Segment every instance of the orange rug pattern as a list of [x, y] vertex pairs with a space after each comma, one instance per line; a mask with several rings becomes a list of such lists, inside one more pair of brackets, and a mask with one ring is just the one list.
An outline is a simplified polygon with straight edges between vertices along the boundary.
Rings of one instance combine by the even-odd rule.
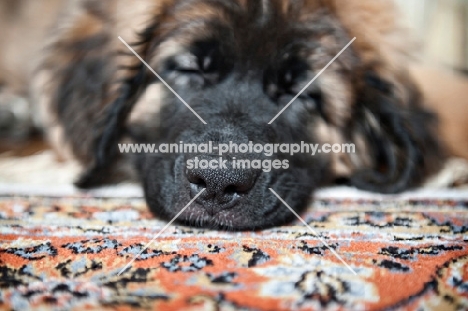
[[319, 199], [302, 216], [352, 268], [358, 275], [348, 269], [300, 222], [263, 231], [238, 233], [213, 231], [177, 226], [170, 227], [122, 275], [117, 274], [165, 224], [151, 216], [141, 198], [100, 198], [87, 196], [59, 197], [29, 197], [1, 196], [0, 204], [0, 309], [24, 310], [41, 308], [64, 310], [106, 309], [119, 310], [153, 309], [160, 310], [382, 310], [406, 309], [411, 310], [453, 310], [468, 309], [468, 201], [423, 199], [403, 200], [341, 199]]

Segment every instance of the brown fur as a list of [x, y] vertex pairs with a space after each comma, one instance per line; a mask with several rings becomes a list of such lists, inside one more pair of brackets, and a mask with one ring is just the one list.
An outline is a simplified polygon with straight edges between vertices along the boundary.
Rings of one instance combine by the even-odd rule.
[[[176, 17], [166, 13], [173, 1], [169, 0], [159, 1], [145, 0], [131, 1], [119, 0], [110, 2], [82, 0], [65, 5], [60, 1], [48, 0], [48, 5], [33, 9], [37, 16], [27, 16], [37, 22], [34, 27], [38, 31], [32, 34], [37, 40], [32, 40], [19, 35], [36, 48], [42, 40], [48, 42], [41, 56], [33, 84], [33, 98], [41, 108], [49, 139], [62, 157], [76, 157], [86, 167], [95, 163], [94, 152], [96, 140], [103, 128], [102, 121], [105, 117], [105, 109], [118, 98], [123, 78], [131, 77], [134, 73], [132, 67], [140, 64], [133, 55], [117, 55], [121, 51], [126, 51], [116, 36], [122, 36], [128, 43], [137, 40], [136, 34], [149, 26], [156, 16], [168, 23]], [[300, 20], [315, 19], [319, 22], [329, 15], [337, 17], [345, 31], [333, 37], [310, 38], [320, 42], [323, 48], [321, 52], [311, 56], [318, 72], [353, 36], [357, 38], [351, 49], [326, 71], [317, 82], [322, 88], [327, 102], [325, 113], [330, 121], [319, 123], [312, 131], [318, 131], [321, 143], [347, 142], [345, 135], [356, 96], [354, 89], [365, 86], [352, 85], [350, 73], [341, 71], [343, 67], [350, 71], [363, 69], [372, 70], [394, 86], [396, 96], [402, 105], [406, 105], [414, 95], [413, 80], [407, 72], [414, 51], [405, 30], [399, 23], [399, 13], [391, 0], [357, 0], [353, 1], [329, 0], [305, 1], [309, 9], [295, 12], [291, 1], [280, 2], [284, 14]], [[75, 63], [103, 62], [108, 60], [101, 73], [104, 84], [99, 86], [101, 90], [100, 96], [86, 98], [81, 105], [73, 105], [62, 115], [58, 112], [60, 103], [56, 97], [61, 86], [59, 82], [70, 78], [69, 65]], [[369, 158], [369, 147], [360, 133], [356, 133], [353, 139], [358, 149], [358, 156], [337, 155], [332, 158], [331, 166], [337, 177], [349, 177], [354, 170], [372, 165], [373, 159]], [[183, 37], [178, 37], [177, 42], [167, 42], [154, 51], [149, 47], [151, 41], [135, 48], [139, 52], [150, 51], [155, 57], [151, 58], [151, 64], [157, 71], [160, 59], [180, 51], [196, 37], [205, 35], [192, 29], [187, 29]], [[221, 21], [228, 21], [228, 16], [209, 6], [188, 7], [184, 14], [176, 18], [183, 19], [212, 16]], [[461, 131], [452, 130], [451, 122], [443, 121], [440, 133], [446, 136], [443, 140], [449, 142], [454, 140], [466, 142], [467, 138]], [[131, 124], [145, 122], [145, 99], [141, 97], [130, 119]], [[18, 10], [33, 5], [29, 2], [10, 2], [1, 4], [0, 11], [6, 16], [12, 10]], [[25, 84], [31, 66], [19, 66], [19, 76], [11, 77], [15, 86]], [[37, 23], [41, 20], [53, 20], [42, 16], [54, 16], [62, 12], [54, 30], [47, 35], [45, 30], [52, 23]], [[12, 31], [11, 25], [22, 24], [20, 20], [14, 22], [0, 18], [6, 26], [0, 28]], [[446, 116], [437, 103], [431, 106], [446, 120]], [[466, 151], [450, 147], [455, 154], [468, 157]], [[35, 59], [34, 54], [17, 54], [24, 59]], [[4, 72], [13, 72], [13, 68], [5, 68], [6, 60], [0, 68]], [[90, 89], [79, 90], [83, 96], [90, 95]], [[22, 46], [21, 50], [34, 52], [38, 50]], [[1, 57], [8, 60], [15, 51]], [[76, 102], [80, 99], [72, 97], [66, 99]], [[238, 1], [245, 7], [249, 1]], [[171, 28], [156, 31], [170, 32]], [[268, 10], [268, 0], [263, 9]], [[16, 50], [4, 48], [7, 52]], [[93, 105], [83, 105], [92, 101]]]

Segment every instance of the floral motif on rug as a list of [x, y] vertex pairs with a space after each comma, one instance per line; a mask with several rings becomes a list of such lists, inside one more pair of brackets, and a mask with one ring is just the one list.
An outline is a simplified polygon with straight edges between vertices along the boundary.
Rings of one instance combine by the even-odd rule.
[[317, 199], [302, 217], [350, 267], [352, 272], [311, 232], [299, 222], [267, 230], [254, 232], [224, 232], [177, 226], [170, 227], [138, 257], [131, 267], [119, 275], [122, 269], [166, 224], [150, 215], [142, 198], [52, 197], [1, 196], [0, 201], [0, 309], [24, 310], [41, 308], [63, 310], [105, 309], [210, 310], [380, 310], [409, 309], [459, 310], [468, 308], [468, 201], [423, 199], [403, 200], [343, 199]]

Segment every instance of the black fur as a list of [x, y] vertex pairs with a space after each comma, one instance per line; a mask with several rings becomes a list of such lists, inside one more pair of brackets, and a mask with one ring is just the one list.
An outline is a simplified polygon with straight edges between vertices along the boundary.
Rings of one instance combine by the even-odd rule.
[[[357, 171], [351, 178], [351, 183], [359, 188], [375, 192], [390, 193], [395, 193], [410, 189], [420, 184], [430, 174], [437, 170], [442, 156], [441, 149], [437, 140], [430, 132], [436, 127], [436, 117], [418, 105], [422, 101], [416, 88], [411, 88], [409, 101], [404, 103], [398, 102], [391, 85], [372, 73], [367, 73], [364, 80], [366, 85], [356, 104], [356, 125], [363, 134], [367, 138], [374, 163], [373, 167]], [[376, 123], [369, 121], [369, 113]]]

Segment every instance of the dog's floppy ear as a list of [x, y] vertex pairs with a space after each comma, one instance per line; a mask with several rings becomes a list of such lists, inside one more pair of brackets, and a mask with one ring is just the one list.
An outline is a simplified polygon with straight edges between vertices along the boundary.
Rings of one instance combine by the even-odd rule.
[[[110, 104], [106, 107], [102, 116], [94, 125], [95, 131], [93, 142], [93, 162], [76, 182], [75, 185], [81, 188], [89, 188], [101, 185], [113, 180], [109, 178], [113, 165], [118, 157], [118, 144], [120, 140], [126, 132], [126, 123], [133, 108], [145, 87], [148, 71], [143, 63], [139, 61], [138, 65], [121, 67], [120, 70], [127, 71], [127, 77], [120, 81], [119, 96]], [[155, 26], [153, 23], [138, 35], [139, 41], [135, 44], [138, 48], [140, 55], [146, 55], [149, 38]], [[127, 56], [135, 57], [130, 51], [120, 52]]]
[[[35, 75], [33, 85], [38, 91], [35, 95], [42, 108], [50, 140], [56, 149], [63, 149], [67, 146], [72, 154], [85, 168], [85, 172], [76, 184], [80, 187], [90, 187], [111, 181], [119, 172], [113, 171], [112, 165], [118, 158], [117, 144], [125, 130], [124, 124], [135, 103], [144, 87], [146, 76], [146, 67], [117, 39], [120, 32], [115, 25], [123, 21], [119, 20], [113, 3], [97, 1], [83, 1], [75, 4], [71, 3], [58, 23], [45, 50], [43, 59]], [[145, 55], [145, 43], [134, 47], [140, 55]], [[122, 32], [128, 34], [131, 23], [129, 22]], [[127, 38], [131, 46], [135, 38]], [[146, 35], [147, 28], [143, 28], [142, 36]]]
[[94, 135], [92, 143], [93, 157], [92, 164], [85, 171], [75, 183], [76, 186], [82, 188], [89, 188], [104, 184], [115, 178], [111, 176], [110, 171], [118, 156], [118, 143], [125, 132], [125, 123], [136, 101], [143, 83], [145, 69], [141, 68], [138, 73], [120, 86], [119, 95], [113, 102], [106, 107], [101, 118], [97, 120], [93, 127], [94, 129]]
[[354, 78], [353, 116], [346, 128], [342, 130], [348, 141], [355, 142], [357, 154], [352, 156], [351, 175], [345, 174], [354, 186], [367, 190], [389, 193], [402, 191], [420, 183], [430, 174], [436, 171], [443, 157], [436, 133], [437, 123], [436, 117], [424, 109], [419, 91], [412, 81], [407, 72], [410, 64], [417, 55], [416, 45], [402, 21], [400, 12], [395, 2], [390, 0], [365, 0], [353, 1], [323, 0], [352, 37], [357, 38], [352, 46], [361, 60], [361, 65]]
[[[396, 193], [418, 185], [429, 175], [437, 170], [443, 156], [436, 134], [437, 121], [434, 115], [423, 108], [419, 91], [407, 76], [400, 77], [401, 84], [397, 86], [386, 81], [376, 73], [372, 71], [365, 71], [361, 79], [362, 83], [358, 88], [358, 95], [355, 107], [353, 127], [358, 135], [365, 140], [367, 156], [371, 163], [370, 167], [357, 169], [351, 177], [351, 183], [361, 189], [386, 193]], [[400, 87], [400, 91], [395, 90]]]

